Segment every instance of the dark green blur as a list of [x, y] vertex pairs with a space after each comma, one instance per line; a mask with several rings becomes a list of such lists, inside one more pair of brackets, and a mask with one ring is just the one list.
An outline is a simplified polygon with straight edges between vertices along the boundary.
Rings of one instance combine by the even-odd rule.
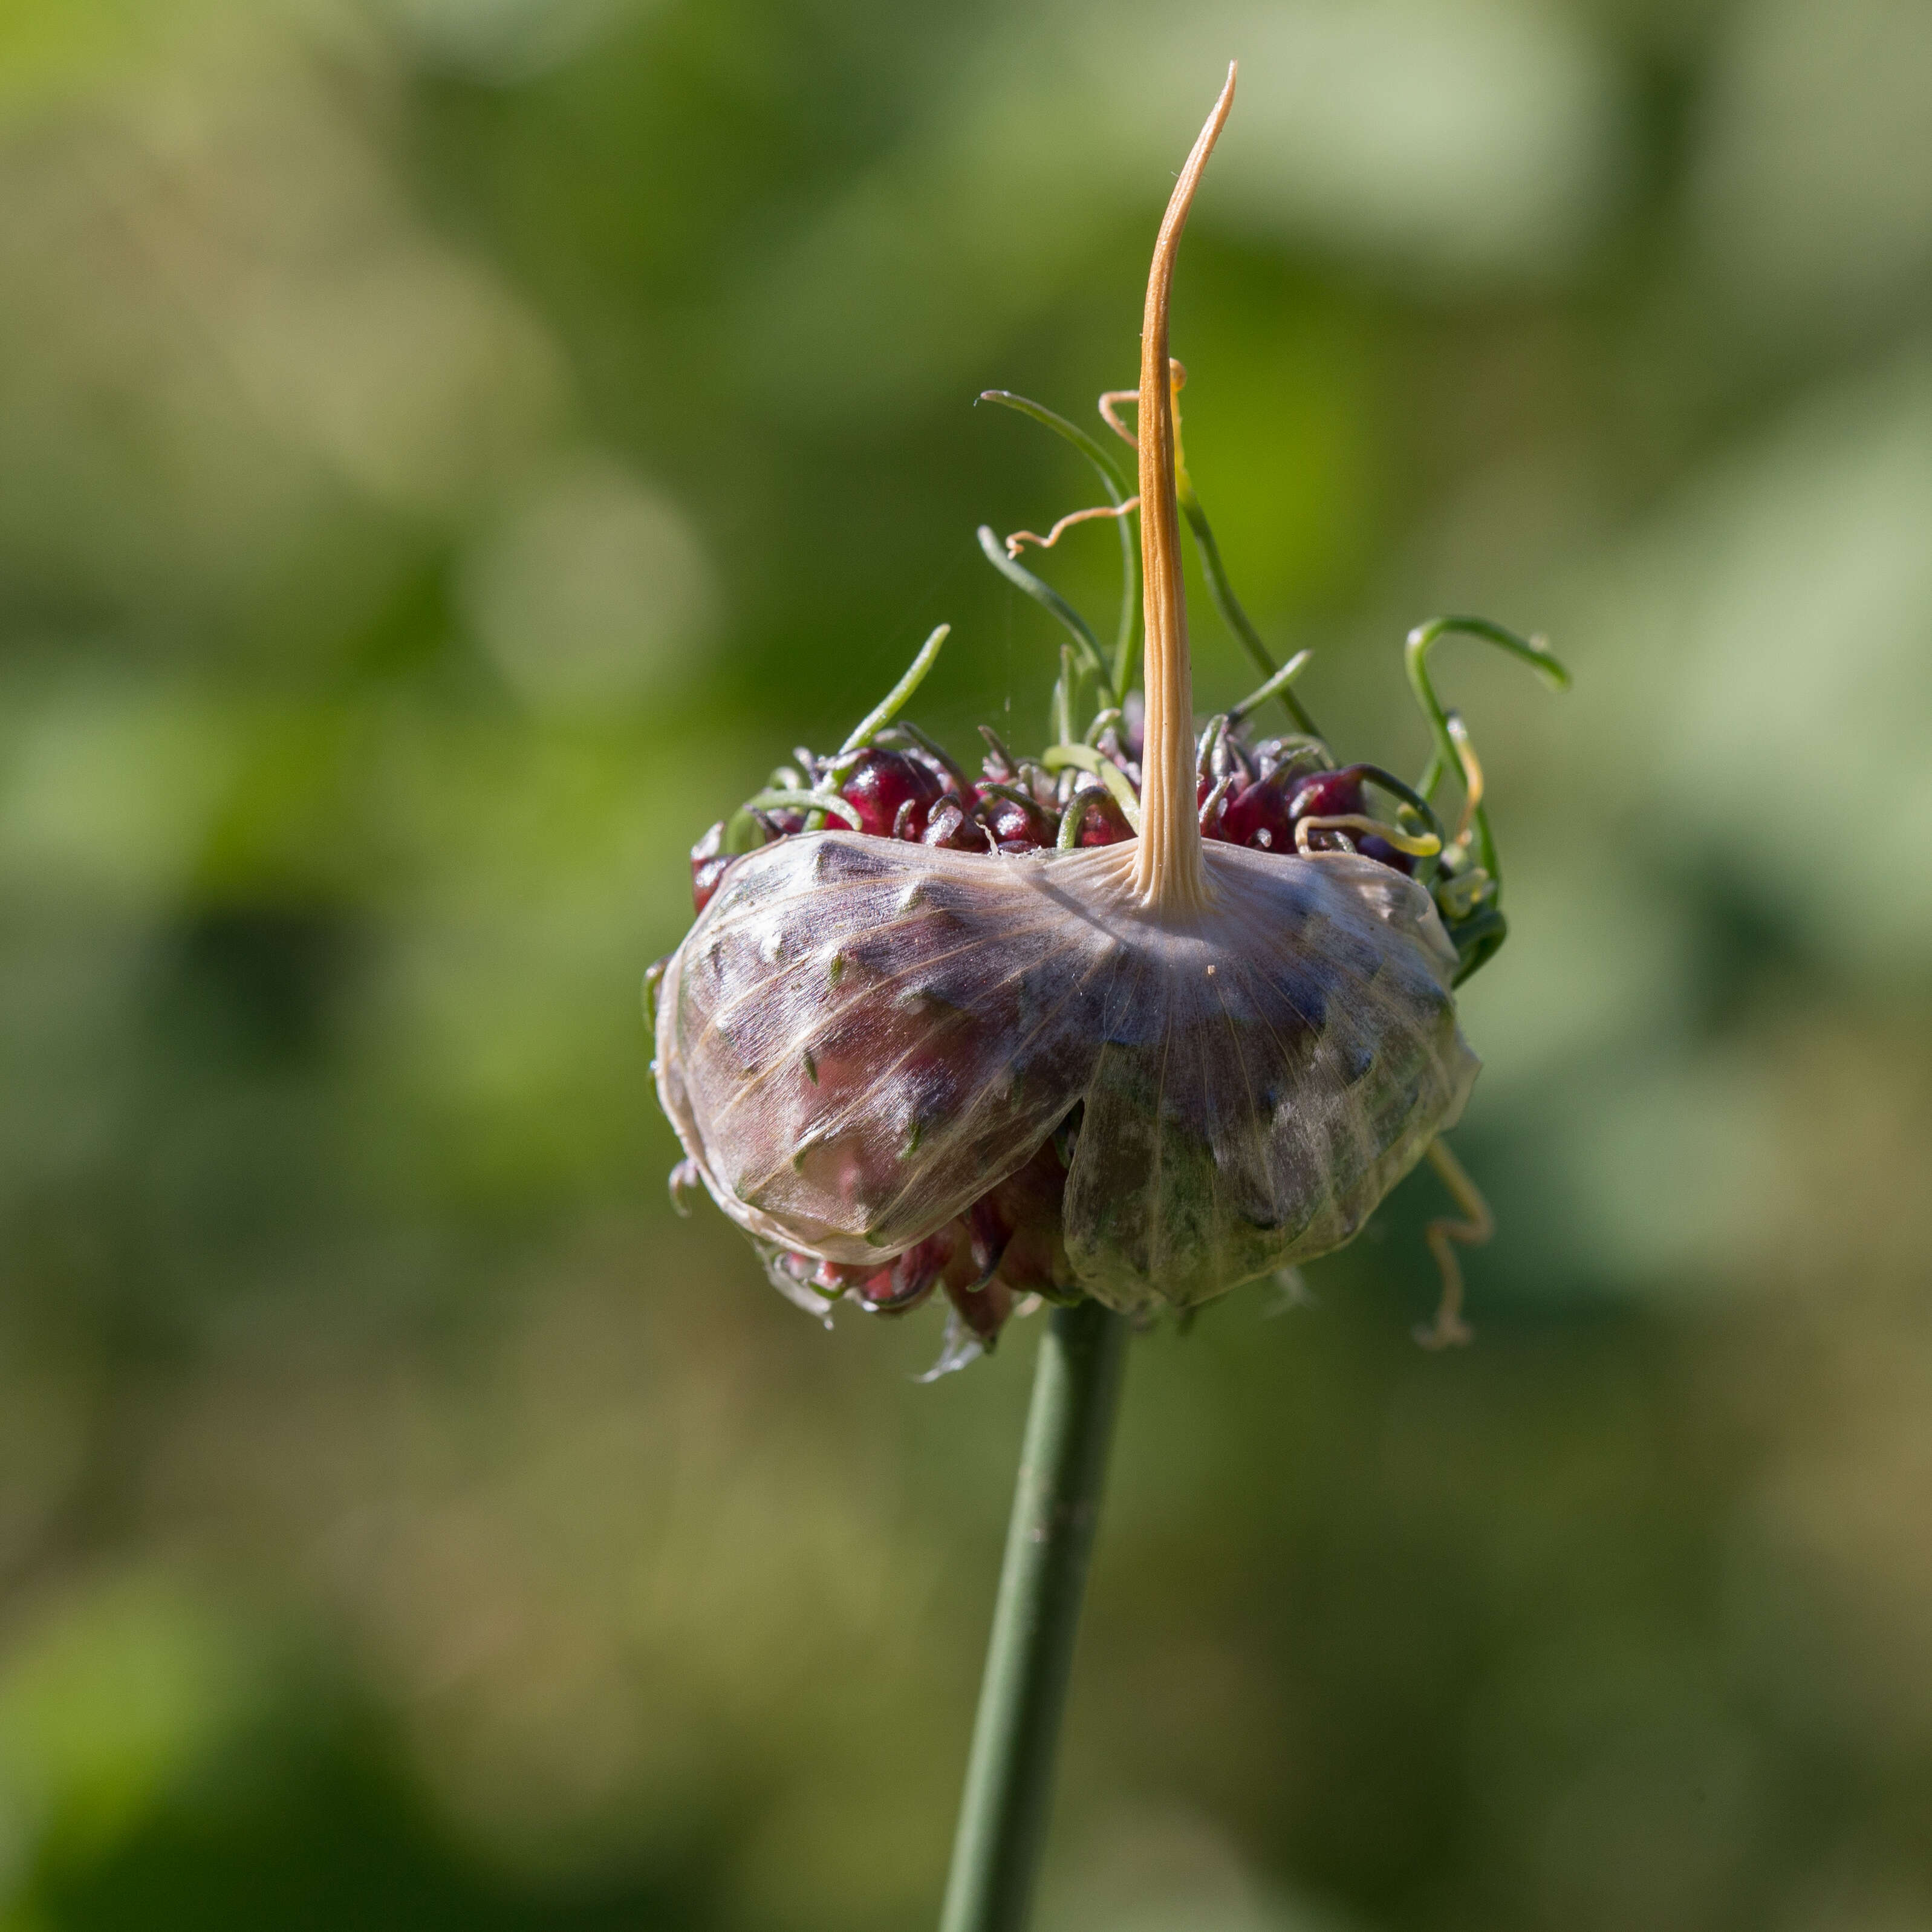
[[[1078, 455], [978, 392], [1009, 387], [1093, 427], [1092, 398], [1135, 377], [1144, 261], [1169, 184], [1232, 55], [1242, 88], [1183, 248], [1174, 314], [1190, 465], [1235, 590], [1340, 752], [1414, 776], [1430, 747], [1402, 678], [1403, 634], [1443, 610], [1547, 634], [1576, 675], [1564, 697], [1486, 645], [1450, 639], [1431, 667], [1486, 765], [1511, 937], [1463, 1000], [1484, 1072], [1455, 1144], [1501, 1220], [1468, 1267], [1475, 1347], [1432, 1356], [1410, 1340], [1436, 1293], [1421, 1226], [1447, 1205], [1424, 1172], [1346, 1253], [1135, 1342], [1076, 1678], [1040, 1932], [1924, 1932], [1932, 1896], [1932, 14], [1914, 0], [1314, 0], [1192, 7], [658, 0], [19, 0], [0, 11], [0, 1931], [904, 1932], [936, 1918], [1036, 1330], [934, 1386], [938, 1313], [820, 1330], [774, 1294], [720, 1215], [673, 1217], [638, 988], [689, 916], [686, 848], [800, 743], [836, 744], [941, 620], [955, 632], [911, 715], [963, 752], [978, 721], [1039, 742], [1058, 640], [975, 543], [1094, 500]], [[1090, 524], [1030, 561], [1112, 635], [1117, 540]], [[1196, 694], [1204, 712], [1255, 679], [1194, 579]]]

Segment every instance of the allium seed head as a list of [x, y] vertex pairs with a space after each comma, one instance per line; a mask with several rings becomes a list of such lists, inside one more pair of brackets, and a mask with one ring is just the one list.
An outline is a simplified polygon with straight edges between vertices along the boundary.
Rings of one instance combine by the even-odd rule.
[[[664, 970], [656, 1020], [658, 1090], [693, 1171], [766, 1256], [773, 1280], [808, 1306], [844, 1298], [875, 1312], [899, 1312], [943, 1291], [966, 1334], [990, 1343], [1018, 1297], [1090, 1295], [1120, 1310], [1192, 1306], [1240, 1283], [1336, 1248], [1460, 1114], [1478, 1067], [1458, 1030], [1451, 987], [1500, 940], [1493, 855], [1468, 736], [1437, 705], [1421, 662], [1452, 620], [1411, 639], [1410, 673], [1436, 726], [1438, 755], [1417, 790], [1370, 765], [1337, 766], [1311, 727], [1251, 742], [1246, 716], [1265, 698], [1286, 692], [1299, 658], [1196, 737], [1180, 554], [1178, 475], [1197, 536], [1205, 526], [1180, 458], [1167, 308], [1187, 210], [1232, 100], [1232, 76], [1175, 187], [1155, 250], [1142, 337], [1138, 496], [1062, 520], [1046, 538], [981, 539], [990, 560], [1013, 581], [1063, 614], [1073, 641], [1054, 700], [1058, 741], [1036, 758], [1016, 755], [990, 730], [982, 777], [974, 782], [910, 725], [891, 725], [902, 748], [875, 743], [938, 650], [938, 632], [902, 686], [831, 758], [713, 827], [692, 854], [698, 917]], [[1016, 560], [1022, 541], [1052, 545], [1065, 529], [1138, 504], [1144, 692], [1122, 692], [1090, 632]], [[1445, 774], [1461, 778], [1466, 822], [1446, 846], [1429, 798]], [[1076, 706], [1096, 692], [1101, 710], [1076, 740]], [[1541, 647], [1478, 627], [1549, 669]], [[1373, 816], [1370, 792], [1396, 800], [1392, 819]]]

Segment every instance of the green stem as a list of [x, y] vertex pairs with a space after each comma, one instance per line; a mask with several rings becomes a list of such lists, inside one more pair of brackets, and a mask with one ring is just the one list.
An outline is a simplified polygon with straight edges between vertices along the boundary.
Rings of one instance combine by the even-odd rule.
[[[1259, 671], [1272, 682], [1278, 674], [1274, 657], [1233, 592], [1215, 537], [1184, 469], [1178, 479], [1177, 502], [1194, 536], [1204, 580], [1219, 614]], [[1319, 730], [1286, 680], [1273, 690], [1300, 732], [1319, 738]]]
[[1022, 1932], [1028, 1918], [1036, 1866], [1045, 1831], [1057, 1742], [1126, 1351], [1126, 1320], [1092, 1300], [1054, 1310], [1042, 1342], [940, 1932]]

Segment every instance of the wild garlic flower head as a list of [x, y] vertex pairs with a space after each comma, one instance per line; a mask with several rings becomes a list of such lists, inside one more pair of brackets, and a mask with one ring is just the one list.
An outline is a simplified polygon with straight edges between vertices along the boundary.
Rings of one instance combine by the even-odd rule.
[[[699, 1183], [760, 1249], [774, 1282], [806, 1306], [901, 1310], [943, 1290], [967, 1347], [992, 1340], [1020, 1297], [1093, 1298], [1124, 1312], [1186, 1308], [1344, 1244], [1462, 1108], [1479, 1064], [1460, 1034], [1451, 988], [1501, 941], [1496, 864], [1468, 734], [1436, 700], [1426, 659], [1438, 635], [1472, 628], [1560, 675], [1544, 648], [1473, 620], [1448, 620], [1411, 636], [1408, 665], [1438, 743], [1430, 772], [1413, 788], [1370, 764], [1337, 764], [1289, 688], [1299, 658], [1243, 703], [1196, 727], [1178, 538], [1184, 509], [1224, 598], [1220, 564], [1179, 452], [1178, 368], [1168, 357], [1168, 299], [1181, 229], [1233, 97], [1233, 72], [1175, 187], [1154, 250], [1144, 322], [1137, 434], [1102, 412], [1138, 448], [1138, 496], [1082, 515], [1139, 515], [1144, 694], [1126, 691], [1127, 626], [1111, 667], [1079, 617], [1016, 561], [1023, 538], [981, 541], [996, 563], [1068, 623], [1049, 746], [1017, 757], [991, 730], [976, 776], [898, 716], [946, 638], [936, 631], [901, 685], [835, 753], [796, 760], [693, 851], [696, 922], [661, 970], [656, 1016], [657, 1090], [686, 1153], [674, 1184]], [[1462, 788], [1462, 822], [1447, 837], [1430, 800], [1446, 777]], [[1279, 698], [1300, 729], [1260, 738], [1253, 715]], [[1106, 471], [1099, 447], [1048, 411], [1000, 395], [1075, 438]]]

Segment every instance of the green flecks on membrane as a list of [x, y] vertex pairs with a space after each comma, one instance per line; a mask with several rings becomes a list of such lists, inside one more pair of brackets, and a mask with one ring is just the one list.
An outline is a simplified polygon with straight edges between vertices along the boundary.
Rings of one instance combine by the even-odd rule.
[[842, 979], [846, 962], [843, 952], [833, 952], [828, 963], [828, 984], [835, 988]]
[[814, 1057], [809, 1048], [806, 1048], [802, 1054], [802, 1064], [807, 1078], [814, 1086], [818, 1082], [818, 1072]]
[[902, 1152], [902, 1159], [910, 1159], [916, 1151], [921, 1143], [923, 1135], [923, 1123], [916, 1120], [913, 1124], [908, 1136]]

